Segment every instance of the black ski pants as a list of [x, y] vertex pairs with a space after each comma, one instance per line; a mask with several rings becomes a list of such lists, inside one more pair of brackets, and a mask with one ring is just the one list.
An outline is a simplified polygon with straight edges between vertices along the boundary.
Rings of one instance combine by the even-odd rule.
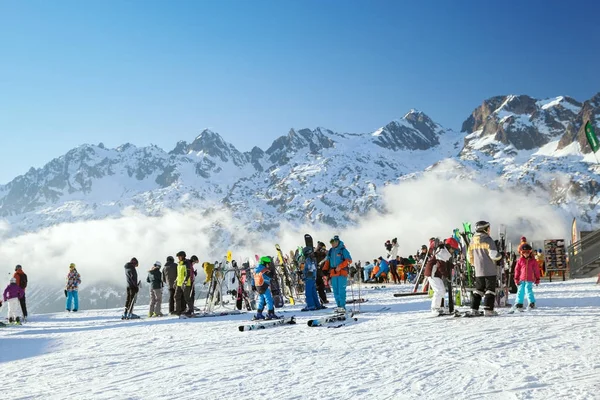
[[133, 300], [134, 302], [135, 295], [138, 291], [138, 289], [136, 288], [132, 288], [128, 287], [127, 290], [125, 308], [125, 313], [132, 312], [133, 308]]
[[398, 274], [398, 264], [397, 260], [391, 260], [390, 263], [390, 270], [394, 283], [400, 283], [400, 278]]
[[325, 285], [323, 278], [323, 273], [321, 269], [317, 269], [317, 274], [316, 285], [318, 293], [320, 299], [322, 304], [324, 304], [328, 303]]
[[170, 314], [175, 312], [175, 293], [176, 291], [174, 287], [170, 287], [169, 290], [169, 312]]
[[24, 317], [27, 318], [28, 314], [26, 304], [26, 298], [24, 295], [23, 298], [19, 299], [20, 304], [22, 311]]
[[495, 303], [495, 298], [497, 283], [497, 279], [496, 274], [492, 276], [476, 277], [475, 280], [475, 289], [472, 293], [472, 301], [471, 310], [478, 310], [483, 298], [483, 306], [485, 310], [493, 310]]

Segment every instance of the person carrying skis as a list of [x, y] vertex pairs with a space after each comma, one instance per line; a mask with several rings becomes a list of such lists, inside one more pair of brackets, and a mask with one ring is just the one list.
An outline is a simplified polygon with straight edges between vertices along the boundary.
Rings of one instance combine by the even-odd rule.
[[446, 292], [446, 287], [443, 279], [450, 279], [453, 266], [450, 260], [451, 259], [451, 255], [446, 246], [437, 239], [434, 239], [431, 252], [433, 253], [429, 258], [425, 266], [424, 275], [428, 280], [430, 288], [434, 291], [431, 303], [431, 313], [438, 315], [443, 314], [444, 310], [442, 306], [442, 301]]
[[331, 283], [337, 307], [334, 311], [346, 313], [346, 290], [349, 268], [352, 261], [350, 254], [343, 243], [336, 234], [330, 241], [331, 247], [328, 252], [323, 269], [325, 271], [329, 271], [331, 279]]
[[475, 289], [472, 293], [471, 313], [475, 315], [480, 315], [479, 308], [483, 298], [484, 310], [484, 316], [491, 316], [498, 315], [494, 309], [496, 288], [497, 284], [497, 269], [496, 262], [500, 260], [502, 256], [498, 251], [495, 242], [490, 236], [490, 224], [486, 221], [478, 221], [476, 224], [476, 232], [473, 237], [468, 248], [467, 256], [470, 263], [475, 268]]
[[[21, 265], [16, 265], [15, 272], [13, 276], [16, 280], [17, 285], [22, 289], [25, 294], [28, 283], [28, 277], [24, 272]], [[26, 297], [24, 294], [19, 300], [22, 312], [23, 318], [22, 317], [23, 322], [26, 322], [28, 314], [26, 303]]]
[[533, 291], [533, 284], [538, 285], [540, 282], [540, 270], [537, 262], [532, 255], [532, 247], [526, 243], [520, 248], [521, 256], [517, 262], [515, 270], [514, 279], [515, 283], [518, 287], [515, 308], [522, 312], [525, 294], [527, 294], [529, 308], [535, 308], [535, 297]]
[[326, 289], [326, 285], [325, 281], [327, 278], [322, 269], [323, 264], [325, 259], [327, 255], [327, 251], [325, 243], [318, 241], [316, 250], [315, 251], [315, 258], [317, 266], [317, 272], [316, 285], [320, 300], [322, 304], [328, 304], [329, 302], [327, 298]]
[[158, 317], [163, 316], [161, 311], [162, 295], [162, 290], [163, 286], [162, 277], [161, 270], [160, 272], [161, 265], [160, 261], [156, 261], [150, 270], [148, 271], [148, 275], [146, 280], [150, 285], [150, 300], [148, 317]]
[[3, 299], [8, 305], [8, 314], [9, 322], [12, 323], [21, 324], [22, 309], [20, 304], [20, 300], [25, 296], [25, 291], [17, 284], [17, 279], [13, 277], [10, 281], [9, 285], [5, 289], [3, 293]]
[[137, 258], [133, 257], [130, 262], [126, 263], [124, 267], [125, 271], [127, 286], [126, 297], [125, 309], [122, 318], [126, 319], [137, 318], [139, 317], [132, 313], [134, 304], [134, 300], [139, 290], [139, 284], [138, 277], [136, 269], [139, 265]]
[[177, 273], [177, 265], [174, 261], [174, 259], [172, 256], [168, 256], [162, 272], [162, 281], [164, 285], [166, 285], [169, 291], [169, 315], [175, 315], [175, 297]]
[[184, 315], [187, 317], [191, 317], [193, 312], [193, 302], [190, 308], [193, 277], [193, 268], [190, 260], [186, 259], [186, 253], [183, 251], [179, 251], [176, 255], [179, 261], [177, 268], [176, 293], [175, 296], [175, 312], [178, 316]]
[[[273, 297], [270, 288], [271, 280], [273, 276], [273, 267], [271, 258], [267, 256], [260, 257], [259, 263], [254, 270], [254, 283], [253, 290], [257, 291], [259, 295], [259, 299], [257, 308], [257, 312], [253, 319], [258, 320], [265, 319], [270, 320], [279, 318], [274, 311], [274, 306]], [[268, 311], [266, 316], [262, 313], [266, 305]]]
[[66, 311], [71, 312], [77, 312], [79, 307], [78, 296], [78, 287], [81, 282], [80, 275], [76, 269], [76, 265], [72, 262], [69, 266], [69, 272], [66, 279], [67, 280], [65, 289], [66, 295]]
[[397, 238], [393, 238], [391, 242], [392, 246], [387, 256], [389, 266], [392, 277], [395, 284], [399, 284], [401, 282], [400, 277], [398, 273], [398, 267], [399, 263], [398, 256], [399, 250], [399, 246], [397, 242]]

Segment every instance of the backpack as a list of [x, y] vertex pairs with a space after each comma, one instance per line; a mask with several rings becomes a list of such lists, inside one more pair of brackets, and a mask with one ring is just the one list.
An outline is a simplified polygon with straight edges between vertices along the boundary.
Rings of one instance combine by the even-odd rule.
[[28, 281], [27, 276], [25, 273], [22, 273], [20, 279], [20, 287], [23, 289], [25, 289], [27, 286]]

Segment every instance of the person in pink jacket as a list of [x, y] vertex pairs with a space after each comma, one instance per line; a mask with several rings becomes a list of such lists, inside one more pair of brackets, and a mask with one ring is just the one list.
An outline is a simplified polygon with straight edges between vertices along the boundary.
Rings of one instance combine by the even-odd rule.
[[515, 268], [514, 277], [515, 283], [518, 288], [515, 307], [522, 312], [525, 294], [527, 294], [529, 304], [529, 308], [535, 308], [535, 299], [533, 291], [533, 284], [539, 285], [540, 281], [540, 272], [537, 261], [535, 259], [532, 255], [532, 247], [526, 243], [520, 246], [521, 257], [518, 260]]

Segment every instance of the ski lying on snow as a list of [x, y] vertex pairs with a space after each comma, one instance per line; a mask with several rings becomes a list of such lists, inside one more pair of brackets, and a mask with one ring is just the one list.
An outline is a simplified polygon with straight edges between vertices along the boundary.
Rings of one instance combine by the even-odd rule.
[[428, 292], [407, 292], [405, 293], [396, 293], [392, 295], [395, 297], [400, 297], [415, 296], [424, 295], [428, 295]]
[[295, 317], [293, 316], [291, 317], [265, 321], [263, 322], [256, 322], [252, 324], [248, 325], [242, 325], [238, 327], [239, 332], [255, 330], [264, 329], [271, 327], [279, 326], [284, 325], [291, 325], [296, 324]]
[[365, 299], [361, 298], [359, 299], [352, 299], [348, 301], [346, 301], [346, 304], [352, 304], [359, 303], [363, 303], [368, 301], [368, 299]]
[[345, 313], [340, 313], [338, 314], [330, 315], [315, 319], [310, 320], [306, 323], [309, 327], [313, 327], [322, 326], [329, 323], [340, 321], [344, 321], [352, 319], [357, 320], [352, 314], [348, 315]]
[[182, 319], [198, 318], [211, 317], [218, 317], [222, 316], [235, 315], [243, 314], [245, 313], [239, 310], [231, 310], [233, 311], [211, 312], [201, 313], [197, 313], [191, 316], [186, 316], [182, 314], [179, 318]]
[[338, 328], [349, 325], [353, 323], [358, 321], [358, 318], [352, 317], [340, 324], [334, 325], [330, 325], [326, 327], [328, 328]]

